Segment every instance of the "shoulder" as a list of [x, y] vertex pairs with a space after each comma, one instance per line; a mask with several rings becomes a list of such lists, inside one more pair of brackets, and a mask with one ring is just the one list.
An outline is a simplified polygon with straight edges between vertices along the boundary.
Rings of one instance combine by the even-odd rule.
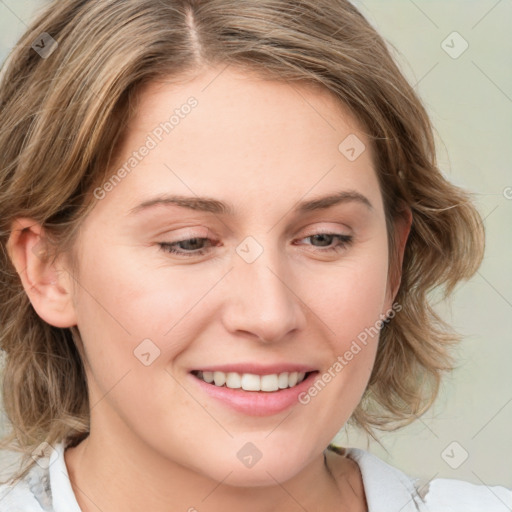
[[[35, 463], [26, 475], [17, 482], [0, 484], [0, 510], [3, 512], [45, 512], [51, 510], [51, 496], [48, 470]], [[3, 482], [12, 475], [3, 475]]]
[[362, 477], [369, 512], [396, 512], [397, 504], [402, 512], [510, 512], [512, 508], [512, 490], [498, 486], [478, 485], [459, 480], [447, 479], [434, 479], [425, 486], [421, 486], [418, 479], [412, 478], [369, 452], [356, 448], [340, 448], [330, 445], [330, 449], [353, 460], [358, 464]]
[[426, 491], [425, 500], [431, 511], [442, 510], [449, 512], [480, 512], [484, 510], [487, 512], [510, 512], [512, 509], [512, 490], [506, 488], [501, 486], [491, 486], [474, 484], [464, 481], [452, 479], [435, 479], [430, 482]]
[[0, 484], [0, 512], [81, 512], [76, 501], [70, 484], [64, 457], [64, 443], [60, 442], [54, 446], [48, 445], [48, 449], [44, 451], [42, 455], [37, 458], [24, 477], [14, 483], [8, 479], [15, 474], [12, 469], [2, 475], [4, 484]]

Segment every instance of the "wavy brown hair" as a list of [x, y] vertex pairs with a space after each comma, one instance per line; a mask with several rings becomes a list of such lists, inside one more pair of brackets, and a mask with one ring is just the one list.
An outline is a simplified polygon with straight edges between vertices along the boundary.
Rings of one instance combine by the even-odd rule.
[[[484, 237], [483, 223], [467, 192], [446, 181], [438, 167], [432, 126], [423, 104], [394, 61], [391, 47], [352, 4], [343, 0], [56, 0], [48, 4], [21, 38], [3, 67], [0, 91], [0, 347], [4, 350], [3, 391], [4, 408], [13, 429], [0, 446], [25, 454], [26, 468], [15, 477], [23, 477], [33, 464], [30, 453], [44, 441], [53, 444], [65, 440], [72, 446], [89, 434], [89, 402], [78, 328], [56, 328], [46, 323], [35, 313], [6, 249], [15, 218], [28, 217], [40, 223], [48, 235], [51, 249], [46, 257], [72, 252], [79, 224], [96, 204], [92, 191], [106, 179], [127, 126], [134, 113], [134, 101], [142, 86], [156, 79], [183, 81], [206, 65], [231, 66], [263, 78], [299, 84], [312, 84], [329, 91], [359, 120], [372, 147], [386, 214], [390, 253], [390, 276], [400, 276], [392, 222], [409, 207], [414, 221], [405, 249], [400, 286], [395, 300], [403, 309], [382, 327], [375, 366], [362, 400], [350, 420], [370, 433], [377, 429], [394, 429], [409, 423], [429, 408], [437, 395], [442, 374], [454, 366], [449, 348], [460, 337], [433, 311], [431, 291], [442, 290], [447, 297], [459, 281], [474, 275], [483, 257]], [[31, 46], [45, 31], [58, 42], [57, 48], [43, 59]]]

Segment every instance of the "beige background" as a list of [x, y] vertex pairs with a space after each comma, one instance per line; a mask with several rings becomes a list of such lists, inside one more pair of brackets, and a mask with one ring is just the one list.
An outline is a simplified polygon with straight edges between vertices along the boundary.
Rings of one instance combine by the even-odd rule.
[[[446, 175], [454, 182], [475, 192], [477, 204], [485, 219], [487, 246], [484, 263], [472, 281], [458, 286], [451, 304], [441, 304], [439, 309], [465, 337], [459, 348], [459, 367], [446, 382], [434, 408], [410, 427], [380, 436], [384, 447], [366, 441], [364, 436], [352, 430], [340, 432], [337, 441], [342, 444], [369, 449], [390, 463], [410, 474], [428, 480], [435, 477], [460, 478], [476, 483], [499, 484], [512, 488], [512, 443], [510, 439], [512, 419], [512, 262], [511, 222], [512, 218], [512, 70], [510, 56], [512, 52], [512, 2], [508, 0], [367, 0], [354, 2], [387, 40], [397, 48], [396, 56], [404, 71], [426, 104], [438, 133], [439, 162]], [[42, 0], [0, 0], [0, 61], [4, 59], [33, 16]], [[453, 59], [440, 45], [455, 30], [469, 45], [466, 51]], [[450, 36], [447, 43], [455, 53], [462, 48], [463, 41]]]

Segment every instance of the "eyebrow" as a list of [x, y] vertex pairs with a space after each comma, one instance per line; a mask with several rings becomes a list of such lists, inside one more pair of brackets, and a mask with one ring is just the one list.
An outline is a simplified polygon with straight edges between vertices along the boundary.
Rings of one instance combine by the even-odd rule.
[[[163, 194], [147, 200], [136, 206], [129, 211], [129, 215], [135, 214], [157, 206], [173, 205], [199, 211], [216, 214], [232, 216], [236, 213], [233, 205], [208, 197], [197, 197], [178, 195], [173, 195]], [[367, 197], [354, 190], [344, 190], [336, 193], [297, 203], [293, 209], [294, 213], [301, 214], [313, 211], [324, 210], [339, 204], [357, 202], [366, 206], [369, 210], [373, 210], [373, 206]]]

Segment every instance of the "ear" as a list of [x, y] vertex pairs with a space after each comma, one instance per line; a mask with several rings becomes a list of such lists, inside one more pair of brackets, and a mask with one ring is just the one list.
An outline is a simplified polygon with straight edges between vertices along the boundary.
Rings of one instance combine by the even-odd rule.
[[65, 328], [76, 325], [75, 309], [72, 300], [72, 278], [70, 274], [64, 267], [60, 267], [58, 258], [52, 263], [47, 252], [45, 234], [42, 227], [33, 219], [19, 218], [14, 221], [11, 226], [11, 233], [7, 245], [7, 251], [20, 278], [25, 291], [33, 307], [39, 316], [49, 324], [56, 327]]
[[385, 311], [389, 311], [398, 292], [401, 282], [403, 261], [406, 244], [412, 224], [413, 219], [411, 210], [407, 205], [399, 214], [393, 222], [394, 234], [393, 232], [394, 244], [394, 252], [393, 256], [394, 260], [391, 265], [388, 277], [388, 284], [386, 294], [386, 307]]

